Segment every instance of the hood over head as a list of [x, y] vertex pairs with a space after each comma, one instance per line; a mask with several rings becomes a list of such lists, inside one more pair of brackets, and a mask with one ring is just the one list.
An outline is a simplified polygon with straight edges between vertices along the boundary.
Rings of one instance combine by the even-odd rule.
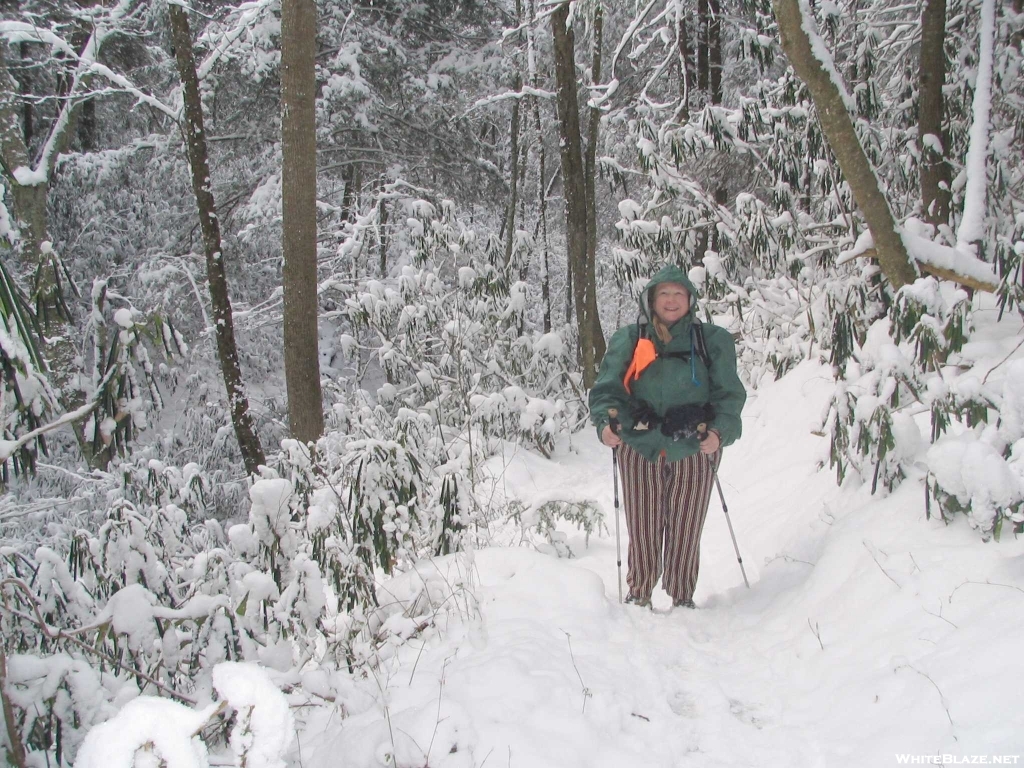
[[652, 309], [654, 288], [663, 283], [676, 283], [682, 285], [690, 295], [690, 304], [686, 317], [694, 317], [699, 293], [685, 272], [678, 266], [670, 263], [654, 274], [641, 294], [639, 301], [642, 320], [649, 323], [654, 320]]

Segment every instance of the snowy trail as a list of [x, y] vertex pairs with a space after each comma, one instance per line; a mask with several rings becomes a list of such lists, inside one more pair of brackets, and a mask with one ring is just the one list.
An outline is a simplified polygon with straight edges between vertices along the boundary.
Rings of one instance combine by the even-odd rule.
[[823, 368], [807, 363], [782, 381], [757, 393], [746, 408], [744, 439], [727, 451], [720, 475], [752, 588], [745, 588], [716, 492], [703, 537], [696, 610], [670, 609], [668, 596], [656, 588], [653, 611], [618, 604], [610, 454], [591, 434], [579, 435], [571, 448], [551, 462], [520, 450], [492, 463], [496, 492], [531, 503], [554, 498], [589, 498], [606, 510], [609, 532], [590, 538], [566, 529], [576, 559], [563, 560], [522, 547], [493, 548], [428, 564], [390, 586], [398, 594], [415, 591], [424, 580], [440, 591], [463, 584], [468, 601], [440, 635], [398, 647], [366, 690], [353, 686], [343, 721], [309, 722], [302, 743], [302, 765], [317, 768], [384, 766], [567, 768], [716, 766], [896, 766], [898, 755], [1021, 755], [1024, 745], [1008, 714], [1024, 707], [1024, 668], [1016, 641], [1024, 627], [1024, 541], [983, 544], [962, 520], [950, 526], [925, 519], [919, 486], [911, 482], [884, 500], [851, 488], [838, 489], [829, 471], [814, 469], [827, 444], [813, 432], [831, 382]]

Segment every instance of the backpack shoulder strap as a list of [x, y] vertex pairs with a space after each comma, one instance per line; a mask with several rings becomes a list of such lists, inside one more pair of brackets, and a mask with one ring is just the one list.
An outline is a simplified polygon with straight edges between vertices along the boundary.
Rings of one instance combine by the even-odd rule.
[[710, 372], [711, 366], [711, 359], [707, 349], [703, 327], [703, 323], [695, 319], [693, 324], [694, 330], [694, 338], [693, 343], [695, 351], [706, 367]]

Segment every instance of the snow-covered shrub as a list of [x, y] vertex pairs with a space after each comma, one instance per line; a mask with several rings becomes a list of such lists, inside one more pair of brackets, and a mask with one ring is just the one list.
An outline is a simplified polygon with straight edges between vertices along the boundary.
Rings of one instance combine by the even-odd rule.
[[590, 536], [596, 532], [607, 531], [604, 515], [598, 506], [588, 500], [551, 499], [528, 507], [517, 500], [512, 500], [508, 506], [508, 518], [519, 527], [519, 538], [520, 544], [539, 546], [536, 536], [559, 557], [572, 558], [573, 554], [567, 543], [565, 533], [558, 530], [559, 521], [569, 522], [585, 533], [585, 540], [588, 544]]
[[[237, 765], [252, 768], [284, 768], [286, 756], [294, 737], [294, 722], [288, 701], [266, 672], [257, 665], [225, 662], [214, 667], [212, 674], [213, 684], [221, 699], [202, 708], [161, 698], [141, 696], [127, 703], [114, 717], [92, 729], [84, 740], [74, 762], [80, 768], [104, 768], [111, 765], [124, 766], [152, 763], [177, 768], [208, 768], [209, 750], [202, 734], [221, 716], [232, 718], [229, 743]], [[149, 759], [140, 762], [139, 752]]]
[[[38, 331], [25, 324], [16, 289], [5, 271], [0, 273], [0, 299], [13, 310], [3, 319], [4, 331], [0, 341], [3, 388], [0, 412], [4, 414], [4, 442], [0, 444], [0, 464], [14, 457], [16, 471], [34, 469], [34, 450], [46, 450], [41, 435], [49, 429], [68, 424], [74, 429], [82, 455], [93, 468], [104, 469], [114, 456], [123, 454], [140, 429], [146, 429], [153, 413], [163, 408], [164, 400], [157, 381], [171, 372], [165, 364], [154, 365], [151, 349], [170, 361], [185, 352], [185, 342], [168, 319], [159, 315], [149, 316], [110, 297], [106, 280], [95, 280], [91, 296], [92, 308], [84, 327], [81, 349], [73, 352], [65, 339], [57, 348], [65, 357], [61, 370], [50, 373], [41, 363], [34, 338]], [[51, 389], [51, 377], [56, 377], [58, 389]], [[38, 429], [40, 434], [33, 442], [28, 439]]]
[[[831, 437], [829, 462], [841, 484], [852, 470], [876, 492], [880, 484], [890, 490], [908, 477], [927, 478], [928, 488], [945, 519], [961, 511], [984, 536], [999, 536], [1003, 522], [1008, 519], [1019, 530], [1024, 522], [1024, 477], [1020, 471], [1020, 452], [1022, 397], [1018, 380], [1024, 380], [1024, 363], [1010, 362], [1001, 387], [987, 385], [959, 360], [974, 327], [968, 296], [961, 290], [927, 276], [897, 292], [888, 317], [875, 320], [861, 338], [851, 331], [864, 317], [855, 311], [838, 320], [835, 328], [845, 328], [843, 342], [833, 342], [834, 366], [838, 382], [822, 427]], [[917, 423], [926, 413], [929, 417], [929, 427]]]
[[986, 536], [993, 535], [998, 539], [1004, 520], [1009, 520], [1019, 530], [1024, 524], [1024, 480], [994, 447], [981, 439], [973, 432], [966, 432], [959, 436], [946, 436], [937, 441], [928, 451], [927, 458], [931, 479], [930, 488], [944, 517], [959, 513], [966, 514], [972, 526]]
[[837, 481], [842, 483], [851, 467], [862, 478], [871, 478], [872, 491], [876, 491], [880, 482], [890, 491], [906, 477], [907, 464], [914, 462], [921, 440], [917, 424], [898, 413], [922, 388], [912, 363], [890, 338], [888, 320], [878, 320], [869, 329], [858, 357], [859, 365], [855, 377], [847, 364], [845, 380], [838, 384], [824, 422], [831, 435], [830, 466], [837, 467]]
[[[19, 287], [8, 270], [5, 261], [9, 248], [6, 238], [0, 237], [0, 384], [0, 476], [0, 488], [8, 483], [10, 467], [18, 475], [34, 471], [36, 451], [45, 450], [45, 438], [41, 436], [33, 441], [20, 444], [18, 438], [40, 427], [44, 419], [55, 409], [57, 397], [50, 387], [36, 339], [37, 335], [27, 303]], [[6, 212], [0, 197], [0, 209]]]
[[[973, 376], [965, 375], [944, 399], [950, 404], [946, 413], [961, 417], [965, 430], [938, 437], [927, 453], [931, 490], [945, 518], [959, 512], [967, 514], [971, 524], [984, 535], [999, 538], [1005, 521], [1009, 521], [1016, 532], [1024, 530], [1024, 398], [1024, 361], [1018, 360], [1009, 364], [1001, 389], [995, 391]], [[990, 413], [998, 414], [998, 420], [990, 419]], [[953, 417], [947, 415], [947, 428]]]
[[1017, 308], [1018, 312], [1024, 312], [1024, 212], [1017, 212], [1013, 233], [1008, 236], [997, 235], [995, 247], [995, 260], [1002, 278], [997, 293], [999, 300], [1000, 313]]
[[[357, 370], [371, 361], [386, 380], [374, 398], [394, 416], [402, 407], [430, 415], [441, 432], [477, 451], [491, 438], [523, 442], [549, 456], [557, 437], [576, 429], [586, 418], [585, 400], [562, 334], [529, 331], [527, 286], [517, 279], [530, 242], [521, 237], [508, 265], [497, 237], [476, 230], [459, 219], [453, 203], [407, 198], [400, 201], [407, 215], [404, 230], [398, 233], [408, 245], [407, 260], [388, 280], [372, 279], [357, 285], [339, 281], [330, 282], [330, 295], [339, 297], [342, 308], [335, 315], [340, 331], [337, 347]], [[346, 253], [359, 248], [354, 242], [345, 242], [341, 250]], [[359, 229], [353, 238], [366, 236]]]
[[107, 510], [49, 526], [40, 546], [28, 538], [0, 549], [0, 619], [12, 716], [28, 763], [72, 759], [87, 728], [110, 717], [140, 693], [188, 700], [216, 685], [222, 662], [253, 662], [284, 673], [311, 661], [353, 670], [374, 662], [414, 634], [427, 630], [444, 610], [425, 593], [398, 600], [378, 592], [378, 579], [385, 574], [408, 569], [443, 546], [461, 546], [458, 528], [469, 520], [454, 507], [447, 521], [428, 514], [460, 496], [456, 479], [429, 486], [414, 455], [425, 443], [420, 417], [409, 411], [407, 421], [380, 427], [371, 411], [352, 419], [353, 431], [328, 433], [311, 457], [299, 443], [286, 443], [275, 465], [251, 486], [249, 519], [226, 528], [212, 520], [196, 525], [194, 515], [202, 509], [202, 473], [152, 462], [125, 468], [128, 489], [112, 489]]

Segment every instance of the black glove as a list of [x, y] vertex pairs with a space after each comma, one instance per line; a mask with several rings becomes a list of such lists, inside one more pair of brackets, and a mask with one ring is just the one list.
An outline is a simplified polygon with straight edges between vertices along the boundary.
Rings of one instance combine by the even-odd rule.
[[643, 400], [638, 400], [633, 403], [630, 414], [633, 424], [633, 431], [646, 431], [657, 425], [660, 419], [657, 413], [649, 403]]
[[663, 434], [670, 437], [674, 440], [695, 437], [702, 441], [708, 436], [708, 424], [714, 419], [715, 413], [714, 407], [709, 403], [703, 404], [690, 404], [672, 407], [667, 411], [661, 425], [661, 430]]

